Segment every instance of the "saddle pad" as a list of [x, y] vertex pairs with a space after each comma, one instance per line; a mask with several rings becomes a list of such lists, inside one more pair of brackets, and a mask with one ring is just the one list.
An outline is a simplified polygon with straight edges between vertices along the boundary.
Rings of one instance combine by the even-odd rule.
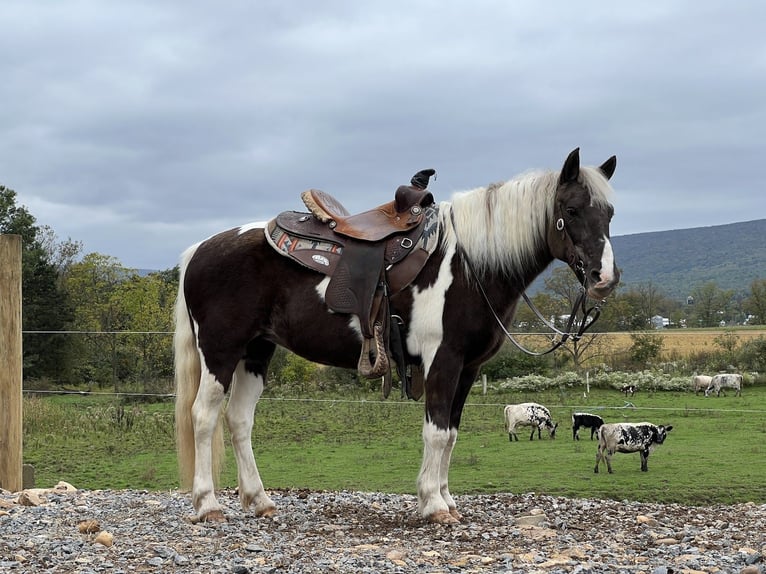
[[265, 236], [269, 244], [280, 254], [294, 260], [308, 268], [328, 275], [332, 275], [340, 259], [343, 249], [342, 245], [328, 241], [301, 237], [289, 233], [276, 224], [276, 219], [272, 219], [267, 225]]

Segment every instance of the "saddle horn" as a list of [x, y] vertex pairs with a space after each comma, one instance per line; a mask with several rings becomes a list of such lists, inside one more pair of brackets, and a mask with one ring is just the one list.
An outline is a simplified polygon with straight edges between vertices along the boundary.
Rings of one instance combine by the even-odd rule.
[[433, 169], [426, 169], [418, 172], [413, 176], [410, 182], [412, 186], [422, 190], [427, 188], [431, 176], [436, 176], [436, 171]]

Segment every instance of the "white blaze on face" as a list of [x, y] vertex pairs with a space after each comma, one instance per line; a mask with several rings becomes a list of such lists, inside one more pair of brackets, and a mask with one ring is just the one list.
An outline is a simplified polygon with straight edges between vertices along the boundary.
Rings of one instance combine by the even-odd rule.
[[599, 284], [607, 284], [612, 282], [614, 278], [613, 272], [614, 268], [614, 256], [611, 243], [607, 237], [604, 237], [604, 246], [602, 251], [601, 264], [600, 279]]

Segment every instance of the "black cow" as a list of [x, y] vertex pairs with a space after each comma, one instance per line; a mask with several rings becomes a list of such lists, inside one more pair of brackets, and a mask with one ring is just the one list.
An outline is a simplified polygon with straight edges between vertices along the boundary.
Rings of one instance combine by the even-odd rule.
[[657, 446], [662, 444], [673, 427], [671, 425], [665, 426], [659, 426], [646, 422], [639, 423], [611, 423], [602, 425], [598, 433], [599, 442], [594, 472], [599, 473], [599, 464], [602, 459], [606, 461], [608, 472], [612, 474], [611, 457], [615, 452], [628, 453], [639, 452], [641, 459], [641, 471], [648, 472], [647, 460], [650, 453]]
[[590, 428], [591, 432], [591, 441], [597, 433], [599, 428], [604, 424], [604, 420], [599, 416], [594, 414], [582, 412], [576, 412], [572, 414], [572, 422], [573, 440], [579, 440], [579, 428]]

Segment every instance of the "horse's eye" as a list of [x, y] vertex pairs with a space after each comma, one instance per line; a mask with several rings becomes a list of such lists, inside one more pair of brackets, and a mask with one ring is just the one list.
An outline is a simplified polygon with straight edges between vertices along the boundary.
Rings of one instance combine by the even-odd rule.
[[573, 217], [577, 215], [577, 209], [573, 207], [567, 207], [566, 210], [567, 215], [568, 215], [571, 217]]

